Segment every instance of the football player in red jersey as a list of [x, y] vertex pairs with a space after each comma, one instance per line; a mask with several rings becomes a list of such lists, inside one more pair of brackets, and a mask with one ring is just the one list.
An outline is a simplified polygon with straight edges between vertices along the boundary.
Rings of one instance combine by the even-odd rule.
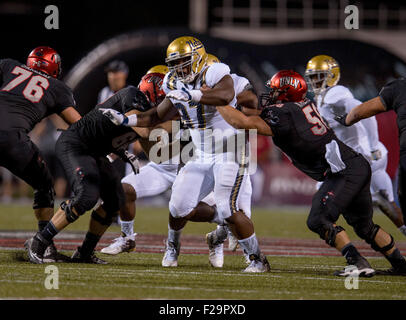
[[323, 183], [312, 199], [312, 206], [307, 221], [308, 228], [318, 234], [326, 243], [340, 251], [349, 264], [357, 267], [334, 272], [339, 276], [356, 275], [369, 277], [374, 275], [375, 271], [353, 245], [344, 229], [336, 224], [341, 213], [359, 237], [365, 240], [376, 251], [381, 252], [391, 264], [393, 270], [392, 274], [406, 275], [406, 261], [394, 244], [393, 237], [373, 222], [372, 217], [373, 213], [370, 186], [371, 168], [365, 158], [338, 140], [334, 133], [324, 122], [312, 100], [306, 99], [307, 86], [305, 81], [301, 75], [293, 71], [284, 70], [278, 72], [268, 81], [267, 86], [271, 89], [269, 94], [261, 96], [263, 109], [260, 115], [249, 117], [229, 106], [218, 108], [224, 119], [233, 126], [240, 129], [257, 129], [259, 134], [272, 136], [275, 145], [287, 154], [297, 168], [312, 178]]
[[[53, 215], [54, 197], [53, 180], [48, 168], [38, 149], [28, 136], [33, 127], [43, 119], [51, 114], [55, 113], [62, 117], [69, 125], [82, 118], [75, 108], [75, 102], [72, 92], [63, 82], [57, 79], [61, 73], [61, 58], [53, 48], [41, 46], [34, 49], [27, 58], [26, 65], [11, 59], [0, 60], [0, 151], [2, 155], [0, 159], [0, 165], [9, 170], [34, 188], [34, 200], [33, 209], [38, 221], [39, 230], [43, 229]], [[64, 257], [57, 253], [55, 246], [51, 243], [44, 256], [44, 262], [51, 262], [58, 261]]]

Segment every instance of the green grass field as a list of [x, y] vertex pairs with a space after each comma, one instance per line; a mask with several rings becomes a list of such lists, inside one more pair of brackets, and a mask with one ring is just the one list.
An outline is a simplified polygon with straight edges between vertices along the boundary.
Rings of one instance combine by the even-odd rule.
[[[179, 256], [179, 267], [169, 269], [160, 267], [162, 254], [136, 252], [112, 257], [99, 254], [108, 261], [109, 265], [63, 264], [55, 264], [59, 271], [59, 290], [47, 290], [44, 285], [46, 265], [34, 265], [26, 262], [26, 253], [20, 249], [0, 250], [0, 298], [107, 298], [130, 299], [326, 299], [406, 299], [406, 278], [377, 276], [359, 280], [359, 290], [349, 290], [345, 288], [344, 279], [332, 276], [333, 271], [343, 267], [344, 259], [340, 257], [317, 256], [307, 257], [267, 256], [273, 270], [268, 274], [247, 274], [240, 272], [245, 266], [241, 256], [237, 255], [226, 255], [224, 269], [216, 270], [208, 266], [207, 255], [184, 254]], [[253, 211], [253, 219], [257, 235], [261, 237], [270, 237], [304, 239], [317, 239], [316, 235], [307, 230], [305, 223], [307, 215], [306, 210], [272, 209], [258, 209]], [[29, 207], [9, 206], [0, 206], [0, 230], [36, 230], [35, 220]], [[137, 233], [165, 234], [167, 230], [167, 209], [139, 208], [137, 215], [135, 227]], [[405, 242], [406, 238], [381, 214], [376, 214], [374, 221], [392, 233], [396, 240]], [[198, 223], [190, 223], [184, 230], [184, 234], [202, 235], [214, 228], [214, 224]], [[82, 217], [67, 229], [67, 231], [85, 231], [89, 219], [87, 215]], [[375, 268], [385, 268], [390, 266], [384, 258], [369, 258]], [[340, 224], [347, 228], [352, 239], [358, 239], [341, 219]], [[118, 232], [118, 227], [112, 227], [109, 232]]]

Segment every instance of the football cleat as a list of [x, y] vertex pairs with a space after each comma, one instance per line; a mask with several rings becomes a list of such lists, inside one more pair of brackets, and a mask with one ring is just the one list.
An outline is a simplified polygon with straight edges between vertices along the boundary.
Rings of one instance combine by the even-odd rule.
[[69, 257], [58, 252], [53, 241], [51, 243], [46, 249], [44, 253], [43, 260], [44, 263], [50, 263], [65, 262], [69, 262], [71, 261], [70, 257]]
[[223, 247], [223, 243], [219, 243], [218, 239], [217, 238], [216, 231], [213, 231], [207, 234], [206, 235], [206, 241], [209, 247], [209, 261], [210, 265], [216, 268], [221, 268], [223, 267], [224, 259]]
[[24, 243], [24, 246], [27, 250], [29, 261], [32, 263], [39, 264], [43, 264], [44, 262], [43, 260], [44, 254], [49, 244], [40, 234], [41, 233], [37, 233], [35, 236], [28, 240]]
[[406, 268], [396, 268], [392, 267], [392, 268], [385, 270], [376, 270], [376, 275], [380, 275], [395, 276], [406, 276]]
[[100, 264], [108, 264], [108, 262], [101, 259], [95, 256], [94, 252], [88, 256], [83, 256], [80, 251], [82, 247], [78, 247], [71, 257], [71, 262], [78, 263]]
[[107, 247], [103, 248], [101, 251], [101, 253], [113, 255], [116, 255], [120, 253], [126, 252], [130, 252], [134, 251], [136, 246], [135, 239], [136, 233], [133, 234], [129, 236], [121, 236], [113, 240], [113, 243]]
[[165, 267], [177, 267], [178, 264], [177, 261], [179, 255], [180, 249], [180, 243], [176, 244], [167, 240], [165, 242], [166, 249], [165, 247], [165, 252], [164, 256], [162, 260], [162, 266]]
[[338, 270], [334, 272], [334, 275], [337, 276], [346, 277], [350, 276], [367, 277], [371, 277], [375, 275], [375, 270], [371, 267], [369, 263], [365, 258], [361, 257], [360, 257], [353, 262], [355, 263], [350, 264], [347, 266], [342, 270]]
[[251, 255], [251, 257], [250, 258], [251, 262], [247, 268], [243, 270], [243, 272], [250, 273], [260, 273], [269, 272], [271, 269], [268, 261], [266, 257], [261, 253], [259, 256]]

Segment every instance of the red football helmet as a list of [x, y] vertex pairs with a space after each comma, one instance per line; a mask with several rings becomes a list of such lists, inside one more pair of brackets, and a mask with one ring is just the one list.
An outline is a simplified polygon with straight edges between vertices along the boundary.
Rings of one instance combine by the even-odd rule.
[[58, 53], [53, 49], [49, 47], [44, 46], [40, 46], [31, 51], [27, 59], [26, 65], [31, 68], [45, 73], [57, 79], [60, 75], [62, 70], [61, 67], [61, 59]]
[[165, 94], [162, 88], [163, 80], [166, 74], [158, 73], [148, 73], [142, 77], [138, 87], [146, 96], [153, 107], [158, 105], [165, 98]]
[[280, 102], [296, 102], [303, 101], [306, 95], [307, 91], [307, 85], [305, 79], [298, 73], [294, 71], [290, 70], [281, 70], [274, 75], [271, 79], [267, 81], [266, 86], [271, 89], [269, 93], [261, 95], [261, 104], [274, 104]]

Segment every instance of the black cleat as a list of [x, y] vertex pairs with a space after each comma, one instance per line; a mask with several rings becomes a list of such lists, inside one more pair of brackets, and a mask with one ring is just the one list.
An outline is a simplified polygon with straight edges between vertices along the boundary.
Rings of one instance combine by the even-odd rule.
[[43, 263], [52, 263], [67, 262], [71, 262], [71, 258], [58, 252], [53, 241], [52, 241], [50, 245], [46, 248], [43, 258]]
[[94, 251], [91, 255], [87, 256], [82, 256], [81, 251], [80, 253], [81, 247], [78, 247], [71, 257], [71, 262], [77, 263], [81, 263], [100, 264], [108, 264], [108, 262], [101, 259], [95, 256]]
[[392, 268], [385, 270], [376, 270], [376, 275], [380, 275], [395, 276], [406, 276], [406, 268], [396, 268], [392, 267]]
[[342, 270], [338, 270], [334, 272], [334, 275], [337, 276], [345, 277], [350, 276], [367, 277], [371, 277], [375, 275], [375, 270], [371, 267], [369, 263], [366, 259], [362, 257], [358, 257]]
[[29, 261], [32, 263], [38, 264], [42, 264], [44, 263], [43, 259], [44, 255], [44, 253], [49, 245], [49, 242], [44, 239], [38, 232], [35, 236], [25, 242], [24, 245], [27, 250]]

